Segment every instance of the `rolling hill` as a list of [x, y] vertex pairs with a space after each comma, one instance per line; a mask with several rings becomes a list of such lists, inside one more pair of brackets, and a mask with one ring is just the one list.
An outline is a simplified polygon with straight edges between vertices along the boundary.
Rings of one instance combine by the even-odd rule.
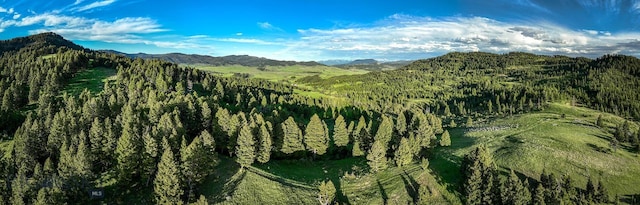
[[201, 64], [211, 66], [225, 66], [236, 65], [253, 67], [276, 66], [292, 66], [296, 65], [309, 66], [319, 66], [323, 64], [311, 61], [306, 62], [288, 61], [283, 61], [245, 55], [232, 55], [219, 57], [215, 57], [206, 55], [186, 54], [179, 53], [159, 54], [148, 54], [144, 53], [128, 54], [112, 50], [103, 50], [103, 51], [127, 56], [132, 58], [153, 59], [158, 59], [178, 64], [193, 65]]
[[[548, 193], [558, 192], [567, 203], [593, 203], [586, 184], [589, 179], [601, 182], [607, 189], [603, 203], [637, 203], [639, 198], [640, 148], [638, 115], [640, 94], [640, 60], [631, 56], [609, 55], [596, 59], [547, 56], [524, 53], [453, 53], [412, 62], [399, 69], [384, 71], [368, 71], [330, 67], [311, 62], [307, 65], [247, 56], [216, 57], [178, 54], [147, 55], [138, 61], [120, 54], [87, 50], [55, 34], [48, 33], [1, 42], [0, 74], [0, 157], [0, 199], [15, 204], [113, 203], [119, 204], [188, 203], [243, 204], [311, 204], [317, 202], [319, 184], [330, 181], [336, 190], [335, 204], [462, 204], [469, 198], [465, 165], [465, 159], [476, 147], [486, 147], [497, 171], [495, 180], [509, 186], [505, 179], [513, 169], [517, 182], [527, 182], [529, 194], [536, 194], [542, 171], [564, 177], [557, 187], [546, 189]], [[162, 58], [170, 58], [174, 61], [219, 63], [214, 68], [181, 66]], [[439, 145], [444, 130], [451, 135], [451, 146]], [[104, 193], [104, 198], [87, 196], [94, 191]], [[545, 198], [551, 205], [557, 196], [550, 194]], [[228, 72], [204, 72], [208, 69], [224, 69]], [[233, 75], [239, 70], [250, 75]]]

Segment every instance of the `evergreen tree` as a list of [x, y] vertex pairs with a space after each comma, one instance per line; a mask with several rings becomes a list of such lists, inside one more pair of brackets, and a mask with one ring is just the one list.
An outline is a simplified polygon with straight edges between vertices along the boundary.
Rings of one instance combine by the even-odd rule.
[[151, 136], [149, 132], [146, 132], [142, 137], [144, 145], [144, 151], [142, 155], [142, 168], [143, 166], [142, 174], [145, 185], [149, 185], [152, 181], [153, 177], [155, 176], [155, 172], [157, 168], [159, 150], [158, 146], [158, 142]]
[[576, 201], [577, 197], [577, 194], [573, 184], [573, 181], [569, 175], [565, 175], [563, 176], [562, 191], [562, 197], [563, 201], [567, 202], [570, 201]]
[[401, 166], [407, 165], [411, 163], [413, 159], [413, 153], [412, 148], [409, 141], [405, 138], [403, 137], [400, 142], [400, 146], [396, 149], [395, 154], [395, 162], [398, 167], [403, 167]]
[[505, 184], [505, 188], [503, 192], [503, 197], [502, 202], [505, 204], [524, 205], [528, 204], [531, 199], [530, 193], [527, 187], [525, 187], [514, 172], [512, 169], [511, 172]]
[[308, 150], [314, 154], [323, 155], [326, 151], [328, 147], [329, 140], [328, 136], [328, 132], [326, 124], [319, 118], [317, 114], [314, 114], [312, 117], [305, 130], [304, 141]]
[[481, 186], [482, 180], [482, 169], [481, 165], [479, 161], [475, 161], [473, 164], [469, 165], [466, 171], [466, 179], [464, 182], [463, 190], [464, 196], [466, 196], [465, 200], [465, 204], [470, 205], [476, 205], [481, 204], [482, 190], [480, 190], [482, 185]]
[[609, 201], [609, 197], [608, 192], [606, 188], [602, 183], [602, 181], [599, 181], [596, 190], [597, 194], [595, 197], [595, 201], [601, 203], [608, 203]]
[[139, 173], [139, 166], [141, 161], [141, 141], [137, 131], [137, 119], [139, 119], [134, 112], [132, 105], [128, 105], [123, 108], [122, 118], [123, 124], [122, 134], [118, 140], [116, 149], [118, 177], [120, 183], [132, 183], [134, 179]]
[[[495, 180], [493, 178], [494, 172], [493, 163], [490, 155], [485, 147], [481, 146], [475, 149], [464, 157], [461, 169], [463, 173], [463, 188], [462, 186], [463, 193], [466, 197], [465, 200], [466, 204], [482, 204], [483, 202], [494, 201], [493, 196], [492, 188], [500, 184], [493, 185]], [[490, 195], [492, 196], [483, 197], [483, 196]]]
[[374, 138], [375, 141], [379, 141], [382, 145], [386, 152], [387, 147], [389, 142], [391, 141], [393, 132], [393, 122], [389, 117], [383, 116], [382, 121], [378, 128], [378, 129]]
[[407, 125], [406, 118], [404, 112], [405, 111], [401, 111], [398, 115], [396, 122], [396, 130], [399, 135], [403, 137], [407, 130]]
[[468, 127], [472, 127], [473, 125], [473, 121], [471, 117], [469, 116], [468, 115], [465, 126]]
[[450, 136], [448, 130], [445, 130], [441, 137], [440, 142], [440, 146], [449, 146], [451, 145], [451, 141]]
[[235, 150], [237, 156], [236, 160], [243, 168], [249, 166], [254, 162], [255, 158], [255, 140], [252, 128], [249, 124], [245, 124], [241, 129], [238, 135], [237, 141], [236, 152]]
[[214, 173], [213, 169], [217, 161], [215, 153], [211, 152], [210, 147], [205, 144], [203, 139], [207, 138], [208, 132], [205, 130], [189, 144], [181, 155], [182, 163], [182, 172], [184, 176], [184, 182], [186, 183], [188, 190], [187, 196], [190, 198], [194, 197], [196, 185], [200, 184], [210, 173]]
[[345, 145], [346, 147], [349, 142], [349, 133], [347, 129], [347, 124], [344, 119], [343, 115], [338, 115], [338, 116], [335, 121], [333, 137], [335, 145], [339, 147], [344, 147]]
[[181, 199], [183, 192], [180, 177], [180, 171], [178, 165], [175, 160], [174, 155], [170, 147], [165, 147], [157, 169], [158, 170], [154, 181], [154, 191], [156, 198], [156, 204], [181, 204], [183, 203]]
[[601, 114], [599, 115], [598, 116], [595, 124], [599, 127], [603, 127], [604, 124], [603, 123], [602, 115]]
[[586, 196], [587, 200], [591, 201], [598, 195], [597, 190], [597, 188], [593, 182], [591, 178], [592, 177], [589, 177], [587, 182], [586, 189]]
[[259, 141], [260, 145], [258, 150], [257, 159], [260, 163], [265, 163], [269, 161], [270, 159], [272, 147], [272, 139], [270, 135], [268, 130], [264, 124], [262, 124], [261, 126], [260, 124], [259, 137]]
[[540, 182], [535, 190], [534, 196], [532, 200], [533, 205], [545, 205], [545, 189]]
[[318, 201], [323, 205], [328, 205], [332, 203], [335, 197], [336, 193], [336, 189], [333, 183], [329, 180], [328, 181], [324, 182], [326, 181], [321, 182], [320, 187], [319, 185]]
[[284, 154], [289, 154], [293, 153], [297, 151], [301, 151], [305, 149], [302, 140], [302, 135], [301, 131], [292, 117], [290, 117], [281, 124], [281, 128], [283, 132], [283, 142], [281, 150]]
[[376, 173], [383, 170], [387, 168], [386, 147], [383, 143], [382, 141], [378, 141], [376, 140], [370, 150], [366, 157], [368, 161], [367, 163], [370, 167], [371, 171], [374, 173]]
[[207, 205], [209, 204], [208, 201], [204, 195], [200, 195], [199, 199], [194, 203], [190, 204], [193, 205]]
[[363, 156], [364, 155], [364, 151], [361, 148], [360, 141], [358, 140], [354, 140], [352, 151], [352, 156], [355, 157]]

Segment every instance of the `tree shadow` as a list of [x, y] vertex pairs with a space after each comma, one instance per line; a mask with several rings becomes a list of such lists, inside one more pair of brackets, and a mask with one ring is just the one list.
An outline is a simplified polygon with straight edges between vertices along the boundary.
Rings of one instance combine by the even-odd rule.
[[418, 203], [419, 195], [419, 185], [415, 179], [404, 170], [403, 169], [403, 174], [401, 174], [401, 179], [402, 179], [408, 194], [412, 199], [414, 204], [416, 204]]
[[[216, 203], [220, 203], [226, 201], [228, 197], [232, 195], [236, 188], [246, 175], [246, 170], [239, 174], [240, 169], [240, 165], [233, 160], [225, 156], [218, 155], [220, 156], [220, 164], [214, 169], [218, 170], [215, 175], [211, 175], [198, 187], [200, 191], [203, 195], [208, 197], [209, 202]], [[237, 174], [240, 176], [235, 177]]]
[[381, 196], [383, 200], [383, 204], [387, 205], [388, 199], [389, 199], [387, 194], [379, 180], [376, 179], [377, 184], [381, 194]]

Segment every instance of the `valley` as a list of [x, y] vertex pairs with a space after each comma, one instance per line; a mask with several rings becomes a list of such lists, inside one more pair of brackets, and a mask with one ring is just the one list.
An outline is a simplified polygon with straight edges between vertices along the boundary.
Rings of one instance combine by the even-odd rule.
[[[333, 67], [310, 62], [280, 61], [243, 56], [255, 60], [243, 65], [223, 57], [203, 57], [219, 63], [225, 59], [234, 64], [176, 64], [165, 59], [133, 57], [121, 53], [86, 50], [52, 32], [0, 42], [4, 47], [0, 64], [2, 159], [1, 200], [14, 204], [105, 203], [127, 204], [178, 203], [223, 204], [316, 204], [321, 193], [334, 193], [331, 202], [342, 204], [480, 204], [484, 200], [499, 200], [506, 205], [517, 199], [532, 205], [545, 200], [548, 204], [563, 203], [635, 204], [640, 198], [639, 118], [640, 96], [639, 59], [630, 56], [608, 55], [595, 59], [539, 55], [517, 52], [503, 54], [453, 52], [437, 57], [414, 61], [396, 69], [378, 69]], [[89, 197], [86, 193], [96, 190], [104, 191], [105, 198]], [[487, 191], [502, 193], [498, 198]], [[547, 181], [548, 173], [556, 177]]]

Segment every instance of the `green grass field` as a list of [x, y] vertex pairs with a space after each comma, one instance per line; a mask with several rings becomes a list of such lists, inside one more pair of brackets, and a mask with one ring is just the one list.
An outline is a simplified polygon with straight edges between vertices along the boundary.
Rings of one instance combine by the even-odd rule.
[[[459, 182], [460, 174], [459, 170], [461, 158], [479, 145], [484, 145], [492, 151], [494, 160], [499, 169], [506, 174], [511, 169], [537, 181], [544, 168], [558, 176], [569, 174], [574, 180], [577, 186], [584, 189], [589, 176], [596, 180], [602, 180], [608, 189], [613, 199], [614, 194], [626, 195], [640, 192], [640, 162], [640, 158], [628, 147], [618, 148], [615, 152], [609, 147], [610, 131], [611, 127], [600, 128], [594, 125], [597, 115], [602, 114], [607, 125], [613, 126], [623, 122], [621, 118], [589, 109], [560, 104], [551, 104], [543, 111], [493, 120], [470, 129], [466, 128], [458, 128], [450, 130], [452, 146], [444, 148], [437, 148], [430, 167], [442, 181], [452, 187]], [[636, 129], [637, 125], [632, 123], [632, 130]], [[482, 128], [501, 128], [493, 130], [487, 130]], [[563, 113], [566, 117], [562, 118]]]
[[412, 203], [417, 200], [420, 184], [424, 184], [429, 190], [431, 194], [429, 201], [435, 204], [460, 204], [459, 199], [440, 185], [432, 175], [416, 164], [401, 168], [394, 167], [376, 174], [365, 174], [368, 169], [364, 158], [349, 158], [340, 160], [320, 161], [288, 160], [276, 160], [242, 169], [234, 162], [224, 156], [221, 163], [217, 169], [221, 171], [221, 175], [213, 177], [201, 187], [210, 202], [224, 204], [317, 204], [317, 185], [324, 180], [331, 180], [337, 188], [337, 201], [350, 204], [405, 204]]
[[322, 78], [344, 75], [366, 74], [369, 71], [356, 69], [343, 69], [334, 67], [322, 66], [302, 66], [298, 65], [294, 66], [268, 66], [263, 71], [255, 67], [239, 66], [219, 66], [197, 65], [188, 65], [197, 69], [219, 73], [224, 76], [231, 76], [235, 73], [242, 73], [249, 74], [251, 77], [265, 79], [272, 81], [288, 81], [293, 82], [300, 78], [308, 76], [318, 75]]
[[97, 67], [83, 70], [75, 74], [75, 75], [69, 82], [64, 89], [64, 91], [70, 94], [75, 95], [79, 95], [84, 89], [88, 89], [94, 95], [100, 92], [103, 88], [104, 83], [107, 81], [115, 80], [116, 76], [116, 70], [108, 68], [100, 67]]

